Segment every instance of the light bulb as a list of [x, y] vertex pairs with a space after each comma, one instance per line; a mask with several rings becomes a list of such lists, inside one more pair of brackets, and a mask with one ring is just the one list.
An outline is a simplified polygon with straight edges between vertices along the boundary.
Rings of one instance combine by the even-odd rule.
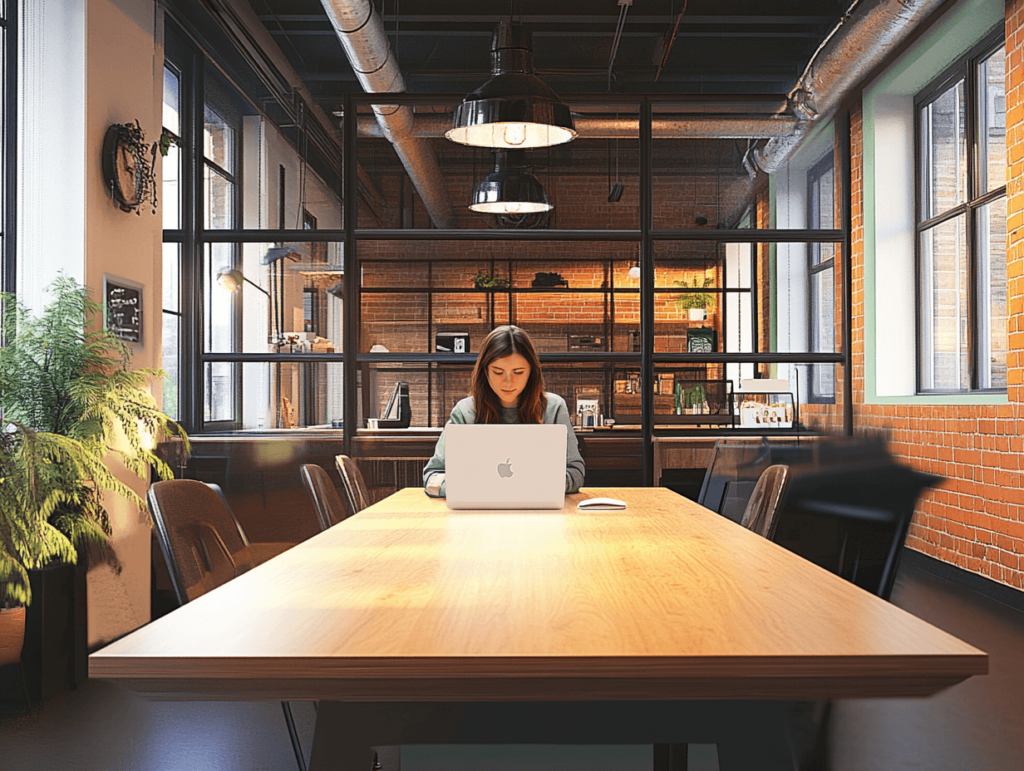
[[504, 205], [505, 213], [510, 214], [516, 214], [520, 212], [521, 206], [521, 202], [506, 202]]
[[510, 123], [505, 125], [503, 136], [504, 143], [508, 146], [517, 146], [521, 145], [526, 141], [527, 135], [527, 128], [525, 124], [521, 123]]
[[628, 274], [631, 278], [638, 279], [641, 277], [641, 268], [638, 262], [629, 268]]
[[220, 287], [228, 291], [235, 291], [238, 287], [240, 283], [240, 273], [236, 270], [219, 273], [216, 280]]

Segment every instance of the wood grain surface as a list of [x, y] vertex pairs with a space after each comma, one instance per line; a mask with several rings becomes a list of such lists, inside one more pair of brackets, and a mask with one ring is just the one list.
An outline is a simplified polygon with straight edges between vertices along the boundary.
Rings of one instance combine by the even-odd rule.
[[[503, 512], [451, 511], [416, 487], [402, 491], [90, 656], [90, 676], [121, 681], [130, 688], [190, 698], [237, 699], [267, 698], [384, 701], [820, 698], [927, 695], [988, 669], [986, 654], [664, 488], [589, 488], [568, 497], [562, 511]], [[579, 512], [577, 500], [599, 496], [620, 497], [629, 503], [623, 511]]]

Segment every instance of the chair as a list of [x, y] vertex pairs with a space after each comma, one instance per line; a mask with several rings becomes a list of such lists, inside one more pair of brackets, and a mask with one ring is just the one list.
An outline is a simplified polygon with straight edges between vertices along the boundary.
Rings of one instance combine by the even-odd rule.
[[887, 601], [890, 597], [903, 548], [918, 498], [925, 488], [938, 484], [943, 479], [895, 462], [889, 455], [878, 460], [809, 469], [790, 478], [782, 517], [773, 540]]
[[[289, 548], [293, 544], [250, 544], [243, 530], [233, 515], [219, 486], [186, 479], [174, 479], [154, 483], [146, 494], [161, 548], [179, 604], [184, 604], [214, 589], [263, 561]], [[307, 771], [289, 703], [282, 700], [282, 709], [299, 770]]]
[[341, 479], [345, 502], [350, 516], [361, 511], [370, 505], [370, 496], [364, 478], [357, 464], [349, 455], [337, 455], [335, 461]]
[[317, 514], [320, 530], [325, 530], [347, 518], [352, 512], [346, 508], [328, 474], [321, 466], [314, 464], [302, 464], [300, 468], [300, 477], [312, 500]]
[[770, 540], [774, 535], [778, 512], [785, 495], [788, 482], [789, 466], [781, 464], [777, 464], [768, 467], [761, 475], [756, 484], [750, 499], [744, 511], [741, 521], [742, 526]]
[[740, 522], [748, 501], [761, 474], [771, 463], [771, 450], [765, 437], [753, 439], [720, 439], [715, 444], [698, 499], [698, 503], [736, 522]]

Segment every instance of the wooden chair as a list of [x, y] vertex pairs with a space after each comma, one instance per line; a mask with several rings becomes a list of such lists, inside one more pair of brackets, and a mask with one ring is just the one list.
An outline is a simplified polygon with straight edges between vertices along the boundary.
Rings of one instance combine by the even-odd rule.
[[[195, 480], [174, 479], [154, 483], [146, 495], [156, 528], [158, 539], [178, 601], [182, 605], [218, 587], [247, 570], [294, 545], [292, 544], [250, 544], [217, 485], [208, 485]], [[307, 770], [289, 702], [281, 701], [282, 709], [299, 771]]]
[[341, 479], [345, 502], [350, 516], [359, 512], [368, 507], [371, 502], [367, 486], [359, 467], [353, 459], [346, 455], [337, 455], [335, 461]]
[[341, 499], [334, 485], [326, 471], [321, 466], [314, 464], [303, 464], [300, 468], [300, 477], [313, 502], [321, 531], [325, 530], [347, 518], [351, 513]]
[[770, 540], [774, 536], [778, 514], [785, 495], [788, 482], [789, 466], [781, 464], [768, 466], [759, 478], [742, 516], [740, 525]]

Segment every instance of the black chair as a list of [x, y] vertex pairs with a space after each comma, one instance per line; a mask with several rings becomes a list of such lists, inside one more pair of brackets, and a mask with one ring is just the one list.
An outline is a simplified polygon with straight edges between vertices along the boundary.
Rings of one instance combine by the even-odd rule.
[[720, 439], [715, 443], [698, 499], [698, 503], [736, 522], [740, 522], [754, 488], [763, 471], [771, 464], [771, 449], [765, 437], [751, 439], [741, 438]]
[[300, 476], [313, 502], [321, 531], [325, 530], [347, 518], [351, 514], [340, 498], [336, 489], [328, 474], [321, 466], [314, 464], [303, 464], [300, 468]]
[[791, 476], [782, 512], [774, 541], [886, 600], [890, 597], [903, 548], [917, 502], [923, 490], [941, 482], [943, 478], [897, 463], [888, 454], [876, 459], [850, 463], [821, 465], [795, 471]]
[[758, 480], [740, 522], [742, 526], [770, 540], [774, 536], [778, 513], [785, 496], [788, 482], [789, 467], [781, 463], [767, 467]]
[[[161, 548], [179, 604], [184, 604], [214, 589], [263, 561], [289, 548], [294, 544], [250, 544], [230, 509], [219, 487], [192, 480], [175, 479], [154, 483], [146, 494]], [[289, 702], [281, 701], [282, 709], [299, 771], [307, 770]]]

